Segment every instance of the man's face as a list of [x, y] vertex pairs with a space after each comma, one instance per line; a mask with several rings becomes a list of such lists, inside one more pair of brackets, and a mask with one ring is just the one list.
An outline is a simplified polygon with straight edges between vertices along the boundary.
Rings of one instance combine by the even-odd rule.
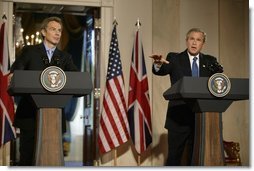
[[42, 32], [42, 33], [44, 37], [44, 42], [45, 40], [47, 44], [51, 44], [55, 46], [59, 43], [61, 37], [62, 31], [61, 23], [60, 25], [58, 22], [54, 21], [50, 21], [47, 26]]
[[188, 36], [186, 41], [186, 45], [189, 53], [194, 56], [195, 56], [201, 51], [204, 44], [204, 37], [203, 33], [199, 32], [191, 32]]

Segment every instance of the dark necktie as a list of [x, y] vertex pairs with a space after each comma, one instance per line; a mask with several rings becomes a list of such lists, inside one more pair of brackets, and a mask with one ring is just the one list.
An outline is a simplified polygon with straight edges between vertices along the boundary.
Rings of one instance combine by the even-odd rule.
[[192, 77], [199, 77], [199, 69], [197, 63], [197, 59], [199, 58], [195, 57], [193, 58], [192, 69]]

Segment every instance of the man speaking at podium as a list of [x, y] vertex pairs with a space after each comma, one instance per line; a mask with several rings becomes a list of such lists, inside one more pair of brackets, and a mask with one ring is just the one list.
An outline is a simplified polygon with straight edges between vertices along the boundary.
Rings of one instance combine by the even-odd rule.
[[[152, 55], [151, 58], [153, 58], [154, 62], [152, 70], [155, 75], [163, 76], [168, 75], [170, 76], [171, 85], [175, 84], [179, 80], [184, 76], [201, 77], [208, 77], [217, 72], [223, 72], [223, 68], [218, 63], [215, 57], [201, 53], [201, 51], [206, 41], [206, 33], [198, 28], [192, 28], [187, 32], [186, 37], [186, 43], [187, 49], [180, 53], [168, 53], [166, 60], [160, 55]], [[165, 128], [168, 129], [168, 157], [166, 163], [167, 166], [180, 166], [184, 150], [186, 146], [188, 150], [187, 157], [187, 165], [191, 165], [192, 154], [193, 150], [194, 141], [195, 121], [195, 115], [189, 107], [182, 101], [170, 101], [168, 105], [167, 115], [165, 124]]]
[[[14, 72], [14, 70], [44, 70], [46, 67], [54, 65], [59, 67], [65, 71], [77, 71], [78, 69], [74, 64], [72, 59], [70, 55], [58, 49], [57, 46], [61, 38], [63, 26], [61, 19], [57, 17], [50, 17], [45, 19], [42, 23], [41, 28], [41, 32], [43, 39], [43, 43], [37, 45], [25, 46], [16, 60], [13, 64], [11, 68], [11, 72]], [[14, 122], [14, 126], [20, 128], [20, 161], [19, 165], [28, 166], [34, 165], [35, 141], [36, 118], [37, 108], [30, 95], [26, 95], [21, 97], [17, 108]], [[62, 122], [65, 123], [65, 120]]]

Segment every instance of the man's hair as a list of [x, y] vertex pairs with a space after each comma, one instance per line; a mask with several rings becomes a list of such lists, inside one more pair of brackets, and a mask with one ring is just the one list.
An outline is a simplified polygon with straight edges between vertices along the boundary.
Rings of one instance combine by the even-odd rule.
[[41, 30], [46, 29], [47, 26], [49, 22], [54, 21], [60, 24], [62, 28], [63, 26], [62, 20], [58, 17], [50, 17], [45, 19], [44, 19], [41, 25]]
[[207, 36], [205, 32], [199, 28], [193, 28], [189, 30], [186, 35], [186, 40], [188, 40], [188, 38], [190, 34], [190, 33], [194, 32], [198, 32], [203, 34], [203, 42], [206, 42], [207, 38]]

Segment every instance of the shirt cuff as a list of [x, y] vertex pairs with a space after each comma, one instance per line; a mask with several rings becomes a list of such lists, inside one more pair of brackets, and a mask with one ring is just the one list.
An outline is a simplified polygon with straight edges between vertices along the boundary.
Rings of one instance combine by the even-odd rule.
[[161, 66], [160, 64], [153, 64], [155, 71], [158, 72], [160, 70]]

